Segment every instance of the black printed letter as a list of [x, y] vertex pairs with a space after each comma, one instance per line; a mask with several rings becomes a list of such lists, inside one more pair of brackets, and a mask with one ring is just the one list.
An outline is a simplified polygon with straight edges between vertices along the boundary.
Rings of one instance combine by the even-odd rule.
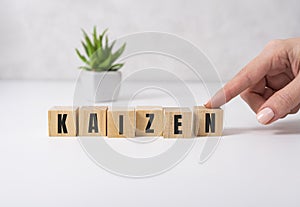
[[174, 115], [174, 134], [182, 134], [182, 130], [179, 130], [178, 127], [181, 126], [182, 126], [182, 122], [178, 122], [180, 121], [178, 120], [182, 118], [182, 115]]
[[151, 129], [151, 126], [153, 122], [154, 118], [154, 114], [146, 114], [146, 117], [150, 119], [149, 120], [147, 124], [145, 132], [148, 133], [154, 133], [154, 129]]
[[98, 133], [98, 125], [97, 114], [95, 113], [91, 113], [89, 118], [89, 122], [88, 133], [92, 133], [94, 129], [95, 134], [96, 133]]
[[63, 133], [68, 133], [66, 126], [66, 122], [65, 124], [67, 118], [67, 114], [58, 114], [58, 133], [62, 133], [63, 130]]
[[119, 115], [119, 134], [122, 135], [123, 133], [123, 115]]
[[205, 132], [207, 133], [209, 132], [209, 128], [211, 128], [211, 132], [214, 133], [215, 133], [215, 113], [213, 113], [212, 112], [211, 117], [210, 119], [210, 115], [211, 114], [207, 113], [205, 115]]

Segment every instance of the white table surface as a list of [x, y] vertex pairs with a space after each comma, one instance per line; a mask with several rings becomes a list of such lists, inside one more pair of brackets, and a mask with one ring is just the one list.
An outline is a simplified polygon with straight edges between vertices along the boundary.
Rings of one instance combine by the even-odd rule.
[[[198, 206], [300, 206], [300, 123], [299, 114], [291, 116], [272, 125], [265, 127], [258, 124], [253, 113], [245, 103], [239, 98], [235, 99], [225, 107], [225, 131], [215, 151], [207, 161], [201, 164], [199, 160], [201, 148], [209, 138], [198, 138], [191, 151], [180, 163], [170, 170], [159, 175], [145, 178], [131, 178], [118, 176], [107, 171], [95, 164], [87, 155], [76, 138], [62, 139], [52, 139], [47, 136], [47, 110], [53, 105], [72, 105], [73, 101], [74, 87], [74, 82], [8, 81], [0, 81], [0, 110], [1, 114], [0, 125], [1, 144], [0, 149], [0, 206], [128, 206], [132, 207], [139, 206]], [[122, 145], [125, 153], [140, 154], [138, 147], [130, 147], [135, 144], [124, 139], [110, 142], [116, 150], [122, 151]], [[163, 97], [151, 97], [143, 96], [136, 103], [142, 105], [156, 104]], [[166, 143], [173, 141], [159, 139], [155, 142]], [[153, 149], [147, 152], [147, 145], [143, 144], [143, 149], [148, 153], [152, 153]], [[195, 88], [197, 84], [190, 84]], [[168, 100], [161, 103], [168, 104]]]

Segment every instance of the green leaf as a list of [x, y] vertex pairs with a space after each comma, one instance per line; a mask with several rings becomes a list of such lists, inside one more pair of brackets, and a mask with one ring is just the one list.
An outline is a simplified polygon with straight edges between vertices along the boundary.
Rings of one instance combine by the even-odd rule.
[[112, 51], [114, 44], [115, 46], [116, 40], [114, 40], [109, 48], [110, 50], [111, 51]]
[[102, 61], [108, 58], [109, 55], [112, 55], [112, 53], [109, 47], [105, 47], [107, 48], [103, 48], [103, 57]]
[[83, 41], [81, 41], [83, 47], [87, 56], [89, 56], [87, 47]]
[[100, 42], [100, 38], [102, 36], [99, 36], [99, 39], [98, 37], [96, 44], [95, 42], [97, 49], [98, 49], [102, 47], [102, 43]]
[[108, 48], [104, 48], [100, 49], [102, 50], [102, 56], [100, 57], [100, 61], [98, 62], [102, 62], [107, 59], [109, 55], [112, 55], [111, 50]]
[[105, 37], [103, 36], [107, 33], [108, 29], [107, 27], [102, 33], [101, 36]]
[[97, 44], [97, 29], [95, 25], [94, 27], [93, 35], [94, 41], [94, 46], [98, 45]]
[[106, 28], [99, 37], [99, 40], [98, 41], [100, 45], [101, 46], [98, 46], [102, 48], [103, 44], [103, 39], [105, 35], [108, 30], [108, 28]]
[[95, 53], [95, 54], [100, 61], [102, 61], [103, 56], [103, 52], [102, 48], [101, 48], [97, 49], [97, 51]]
[[120, 48], [113, 54], [112, 55], [112, 61], [111, 59], [112, 63], [116, 61], [121, 55], [124, 51], [126, 46], [126, 43], [125, 43], [120, 47], [122, 48]]
[[86, 42], [88, 53], [88, 55], [89, 57], [92, 56], [93, 52], [94, 54], [94, 47], [91, 41], [86, 32], [82, 29], [82, 31], [84, 35]]
[[97, 66], [101, 68], [106, 68], [108, 70], [109, 69], [111, 65], [111, 60], [112, 56], [110, 53], [107, 58], [101, 63]]
[[97, 34], [97, 29], [94, 25], [92, 33], [90, 37], [82, 28], [82, 30], [84, 37], [84, 41], [81, 42], [85, 52], [85, 56], [81, 54], [77, 48], [76, 52], [79, 57], [86, 65], [79, 68], [86, 70], [91, 71], [115, 71], [121, 68], [125, 64], [123, 63], [113, 64], [121, 55], [124, 51], [126, 46], [124, 43], [116, 52], [112, 52], [115, 45], [116, 41], [109, 43], [109, 40], [107, 34], [108, 29], [105, 29], [101, 34]]
[[88, 70], [86, 71], [90, 71], [93, 70], [89, 67], [85, 66], [81, 66], [80, 68], [79, 66], [79, 69]]
[[108, 46], [108, 36], [106, 34], [105, 39], [105, 47], [107, 50]]
[[90, 59], [91, 59], [90, 64], [92, 68], [96, 67], [104, 60], [103, 53], [102, 49], [100, 47], [98, 50], [94, 52], [94, 53]]
[[97, 58], [94, 54], [90, 59], [89, 67], [90, 66], [92, 68], [94, 68], [97, 64]]
[[94, 44], [94, 48], [96, 51], [98, 47], [97, 46], [98, 42], [97, 37], [97, 33], [96, 26], [94, 26], [93, 36]]
[[109, 70], [110, 71], [116, 71], [119, 70], [122, 66], [123, 68], [124, 63], [120, 63], [118, 64], [112, 65]]
[[93, 68], [93, 70], [99, 72], [104, 71], [108, 71], [108, 69], [106, 68], [97, 67]]
[[84, 57], [86, 56], [84, 56], [80, 53], [78, 49], [75, 49], [77, 54], [82, 61], [87, 64], [88, 64], [88, 62], [86, 58]]

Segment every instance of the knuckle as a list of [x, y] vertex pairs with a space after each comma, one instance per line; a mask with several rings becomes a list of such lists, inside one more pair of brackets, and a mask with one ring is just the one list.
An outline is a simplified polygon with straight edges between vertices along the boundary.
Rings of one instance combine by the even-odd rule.
[[290, 111], [290, 110], [294, 104], [295, 103], [295, 99], [288, 93], [277, 93], [276, 96], [277, 98], [276, 99], [277, 105], [281, 105], [286, 111]]
[[246, 92], [242, 92], [240, 95], [241, 98], [245, 101], [247, 101], [248, 97], [248, 92], [244, 91]]
[[245, 68], [239, 72], [239, 74], [242, 78], [243, 77], [244, 84], [245, 83], [249, 84], [247, 85], [252, 85], [253, 83], [253, 76], [252, 78], [253, 74], [253, 71], [249, 70], [249, 68]]
[[249, 85], [253, 85], [253, 77], [251, 75], [253, 74], [250, 72], [248, 73], [246, 73], [244, 77], [245, 77], [245, 83], [246, 81]]
[[279, 39], [276, 39], [272, 40], [267, 43], [266, 48], [270, 49], [274, 49], [282, 46], [284, 41], [284, 40]]
[[280, 61], [280, 58], [286, 49], [286, 40], [276, 39], [274, 40], [270, 40], [272, 41], [268, 42], [263, 51], [263, 52], [266, 56], [266, 57], [270, 58], [271, 65], [277, 62], [278, 61]]

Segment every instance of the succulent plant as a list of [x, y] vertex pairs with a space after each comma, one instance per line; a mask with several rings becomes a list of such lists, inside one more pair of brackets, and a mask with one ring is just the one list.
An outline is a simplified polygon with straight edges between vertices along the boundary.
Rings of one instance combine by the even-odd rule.
[[108, 29], [105, 29], [98, 37], [96, 27], [94, 27], [91, 39], [83, 29], [82, 30], [84, 37], [85, 42], [81, 41], [83, 47], [85, 52], [86, 56], [81, 54], [77, 48], [76, 52], [79, 57], [86, 65], [78, 68], [90, 71], [116, 71], [120, 69], [125, 63], [114, 63], [120, 56], [124, 52], [126, 44], [124, 43], [119, 49], [114, 52], [112, 51], [116, 41], [113, 41], [110, 45], [109, 42], [108, 37], [106, 33]]

